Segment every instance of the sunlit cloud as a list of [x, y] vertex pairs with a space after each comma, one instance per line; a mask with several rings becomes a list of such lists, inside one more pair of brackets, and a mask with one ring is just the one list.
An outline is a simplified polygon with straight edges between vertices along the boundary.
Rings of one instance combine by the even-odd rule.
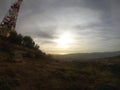
[[[84, 52], [105, 51], [116, 51], [120, 50], [120, 36], [119, 38], [120, 30], [120, 21], [119, 23], [120, 16], [119, 5], [118, 0], [34, 0], [36, 1], [30, 0], [24, 0], [19, 15], [17, 23], [17, 32], [22, 34], [25, 35], [29, 35], [40, 45], [40, 49], [48, 53], [75, 53]], [[0, 19], [1, 21], [3, 17], [7, 11], [7, 10], [12, 2], [15, 2], [12, 0], [2, 0], [0, 4]]]

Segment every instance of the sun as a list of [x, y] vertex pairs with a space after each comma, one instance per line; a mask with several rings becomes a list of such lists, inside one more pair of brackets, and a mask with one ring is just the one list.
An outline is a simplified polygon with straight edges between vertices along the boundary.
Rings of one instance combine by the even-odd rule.
[[58, 47], [63, 48], [68, 48], [69, 47], [72, 42], [73, 44], [73, 37], [71, 33], [65, 32], [67, 33], [64, 33], [60, 35], [59, 36], [56, 40], [55, 40], [58, 46]]

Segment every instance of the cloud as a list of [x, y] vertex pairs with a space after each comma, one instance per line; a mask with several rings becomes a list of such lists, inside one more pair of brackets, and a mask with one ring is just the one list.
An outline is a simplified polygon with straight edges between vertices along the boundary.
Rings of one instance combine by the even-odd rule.
[[[110, 48], [112, 47], [110, 46], [115, 47], [120, 50], [119, 46], [120, 44], [119, 38], [120, 28], [120, 15], [119, 8], [120, 8], [119, 4], [119, 0], [34, 0], [24, 0], [19, 15], [17, 25], [17, 31], [25, 35], [29, 35], [33, 37], [39, 44], [39, 41], [42, 48], [43, 46], [45, 50], [46, 50], [44, 46], [50, 46], [52, 47], [54, 43], [53, 40], [56, 39], [61, 32], [65, 32], [67, 31], [71, 32], [75, 35], [76, 43], [72, 44], [72, 45], [75, 50], [80, 52], [79, 48], [88, 47], [87, 45], [89, 44], [89, 48], [93, 49], [94, 46], [95, 50], [114, 50]], [[13, 0], [2, 0], [0, 4], [0, 20], [2, 19], [5, 14], [8, 8]], [[111, 46], [109, 45], [107, 44], [111, 44]]]

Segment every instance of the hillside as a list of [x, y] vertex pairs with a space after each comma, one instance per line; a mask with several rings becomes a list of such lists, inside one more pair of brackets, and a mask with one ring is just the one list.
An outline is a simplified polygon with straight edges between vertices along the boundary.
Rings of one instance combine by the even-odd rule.
[[60, 61], [55, 60], [41, 51], [41, 50], [24, 46], [20, 44], [12, 43], [8, 39], [4, 38], [1, 38], [0, 41], [0, 90], [120, 90], [119, 83], [120, 85], [120, 58], [119, 56], [106, 58], [101, 59], [101, 62], [99, 59], [88, 61], [81, 62], [75, 61], [70, 62]]
[[114, 63], [110, 64], [98, 62], [99, 63], [93, 62], [65, 62], [51, 61], [42, 59], [38, 61], [31, 59], [32, 60], [28, 60], [21, 63], [17, 63], [1, 62], [0, 65], [0, 90], [119, 90], [120, 88], [119, 86], [120, 82], [120, 63]]
[[62, 60], [66, 60], [67, 59], [69, 61], [82, 60], [94, 59], [98, 58], [96, 59], [101, 58], [114, 57], [120, 55], [120, 51], [116, 51], [114, 52], [101, 52], [87, 53], [75, 53], [71, 54], [59, 55], [53, 55], [54, 58], [57, 58], [61, 60], [62, 58]]
[[[0, 61], [4, 61], [15, 62], [21, 62], [25, 60], [23, 59], [36, 59], [43, 58], [47, 58], [50, 56], [46, 54], [40, 50], [38, 45], [36, 44], [35, 43], [32, 39], [31, 37], [27, 36], [23, 36], [19, 34], [16, 33], [14, 34], [7, 38], [8, 37], [0, 37]], [[25, 41], [24, 39], [25, 37]], [[23, 42], [24, 40], [24, 44]]]

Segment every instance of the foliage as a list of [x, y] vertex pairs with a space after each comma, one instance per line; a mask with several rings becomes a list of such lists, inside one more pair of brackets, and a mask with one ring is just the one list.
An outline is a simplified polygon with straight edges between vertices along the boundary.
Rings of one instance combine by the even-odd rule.
[[[17, 32], [11, 32], [10, 36], [8, 37], [0, 37], [0, 51], [8, 52], [9, 54], [9, 56], [7, 60], [10, 61], [12, 60], [12, 56], [14, 59], [14, 55], [10, 53], [12, 52], [10, 51], [16, 51], [19, 53], [17, 54], [16, 52], [16, 55], [20, 56], [19, 55], [20, 53], [23, 58], [25, 57], [30, 58], [38, 58], [36, 59], [41, 58], [42, 58], [46, 59], [44, 58], [49, 59], [47, 58], [51, 59], [53, 58], [49, 55], [48, 55], [40, 50], [39, 47], [39, 46], [40, 45], [36, 44], [35, 43], [31, 37], [29, 36], [24, 36], [20, 34], [17, 34]], [[19, 50], [16, 49], [18, 48]]]
[[34, 48], [35, 47], [35, 43], [30, 36], [27, 36], [23, 37], [23, 42], [22, 40], [23, 45], [30, 48]]
[[19, 34], [19, 36], [16, 32], [12, 32], [8, 39], [13, 43], [20, 44], [21, 44], [22, 40], [23, 37], [21, 37], [23, 36]]
[[15, 33], [17, 32], [11, 32], [10, 36], [8, 38], [9, 41], [16, 44], [25, 46], [26, 47], [30, 48], [39, 49], [39, 45], [35, 44], [35, 43], [31, 37], [29, 36], [23, 36], [20, 34]]

